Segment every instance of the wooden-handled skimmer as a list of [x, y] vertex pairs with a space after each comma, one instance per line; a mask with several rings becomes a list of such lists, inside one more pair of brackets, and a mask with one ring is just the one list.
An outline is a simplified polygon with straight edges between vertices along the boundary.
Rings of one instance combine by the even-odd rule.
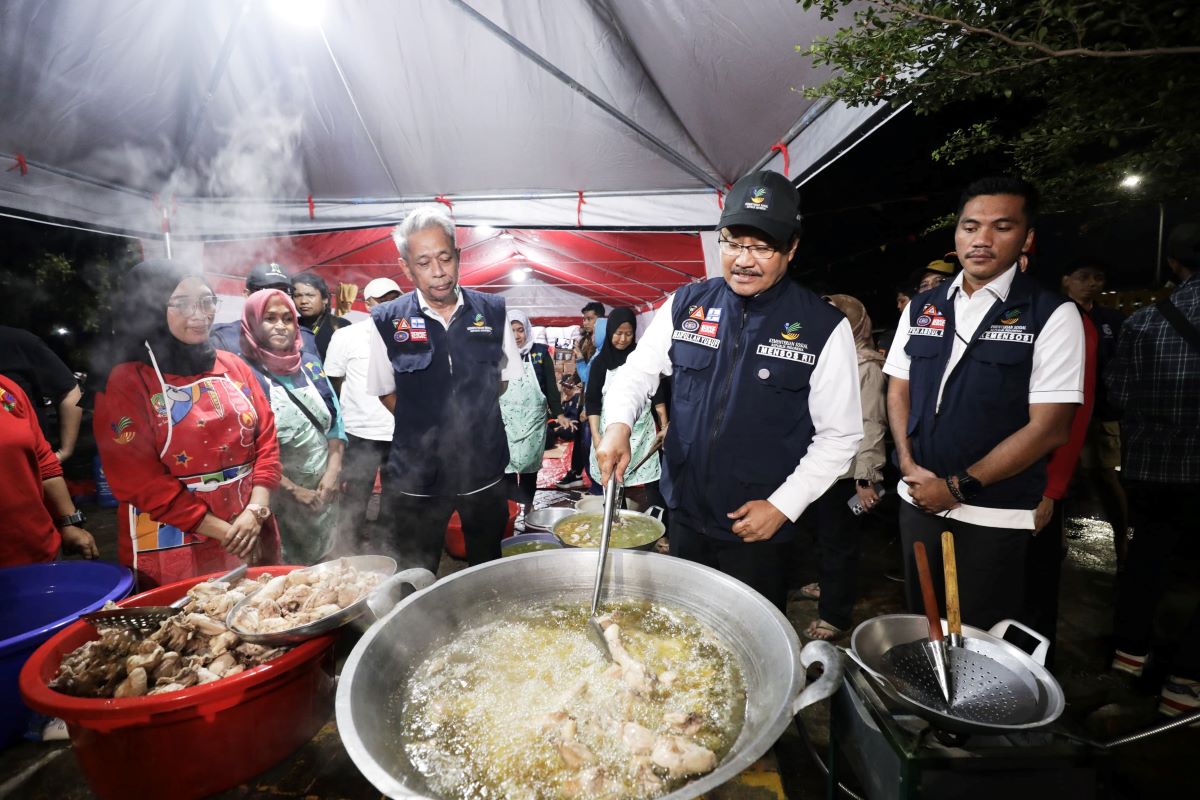
[[948, 638], [949, 647], [960, 647], [964, 644], [963, 640], [961, 611], [953, 533], [946, 531], [941, 534], [946, 602]]
[[925, 646], [930, 661], [945, 701], [950, 705], [950, 690], [947, 665], [947, 652], [927, 554], [923, 542], [915, 542], [914, 547], [914, 555], [922, 593], [924, 608], [928, 623], [929, 639]]

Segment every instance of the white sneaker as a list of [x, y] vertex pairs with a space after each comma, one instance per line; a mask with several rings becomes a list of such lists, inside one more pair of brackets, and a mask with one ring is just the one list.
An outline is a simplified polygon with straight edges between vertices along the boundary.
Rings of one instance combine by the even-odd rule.
[[69, 736], [67, 725], [63, 719], [59, 718], [52, 718], [44, 726], [42, 732], [42, 741], [56, 741], [67, 740]]

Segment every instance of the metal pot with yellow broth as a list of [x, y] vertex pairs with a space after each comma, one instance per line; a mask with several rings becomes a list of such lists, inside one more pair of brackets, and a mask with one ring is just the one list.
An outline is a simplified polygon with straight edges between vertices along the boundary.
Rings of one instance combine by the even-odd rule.
[[[810, 642], [802, 651], [792, 625], [766, 599], [735, 579], [698, 564], [650, 552], [612, 550], [601, 604], [614, 663], [606, 662], [584, 632], [596, 562], [594, 550], [568, 549], [515, 556], [464, 570], [408, 597], [364, 634], [343, 669], [336, 701], [338, 728], [348, 753], [365, 777], [387, 797], [435, 799], [501, 797], [529, 800], [611, 797], [693, 799], [733, 778], [766, 752], [801, 708], [830, 696], [840, 684], [841, 668], [837, 650], [826, 642]], [[805, 688], [805, 668], [820, 661], [825, 674]]]

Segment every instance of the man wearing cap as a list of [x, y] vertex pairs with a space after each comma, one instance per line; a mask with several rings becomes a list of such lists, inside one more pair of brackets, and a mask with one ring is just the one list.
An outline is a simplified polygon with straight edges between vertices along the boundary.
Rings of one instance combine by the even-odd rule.
[[953, 280], [914, 297], [905, 311], [883, 371], [889, 376], [888, 415], [902, 477], [900, 520], [909, 610], [923, 608], [912, 547], [915, 542], [925, 543], [939, 600], [944, 599], [940, 536], [946, 529], [954, 533], [963, 622], [986, 629], [1003, 619], [1023, 616], [1027, 551], [1035, 529], [1035, 513], [1047, 484], [1047, 454], [1067, 441], [1077, 406], [1083, 402], [1084, 334], [1080, 313], [1068, 299], [1045, 289], [1017, 267], [1021, 257], [1032, 245], [1037, 192], [1024, 180], [1004, 177], [976, 180], [962, 194], [955, 233], [956, 252], [964, 270]]
[[[1139, 310], [1124, 321], [1115, 357], [1106, 374], [1110, 400], [1123, 412], [1121, 475], [1126, 491], [1133, 534], [1129, 542], [1124, 571], [1118, 575], [1114, 638], [1116, 648], [1112, 668], [1140, 677], [1154, 638], [1154, 617], [1166, 590], [1172, 557], [1184, 548], [1194, 548], [1200, 510], [1200, 250], [1200, 222], [1178, 224], [1167, 238], [1165, 256], [1179, 283], [1168, 299]], [[1194, 607], [1190, 619], [1173, 638], [1178, 642], [1160, 698], [1159, 712], [1171, 716], [1200, 709], [1200, 607]], [[1197, 584], [1195, 570], [1187, 572], [1192, 587]]]
[[[255, 292], [265, 289], [280, 289], [291, 296], [293, 289], [292, 280], [286, 269], [276, 262], [256, 264], [250, 271], [246, 278], [243, 296], [248, 297]], [[239, 311], [238, 319], [228, 322], [214, 324], [210, 330], [210, 343], [214, 348], [241, 355], [241, 322]], [[314, 334], [307, 328], [300, 325], [299, 330], [304, 351], [316, 354], [317, 350]]]
[[521, 377], [522, 363], [502, 297], [463, 288], [458, 282], [460, 252], [455, 243], [455, 225], [442, 206], [426, 206], [413, 210], [393, 232], [403, 268], [416, 290], [372, 308], [372, 320], [378, 335], [372, 338], [366, 391], [376, 396], [394, 413], [394, 433], [384, 472], [384, 495], [395, 532], [394, 543], [404, 564], [437, 570], [448, 521], [455, 510], [461, 519], [468, 560], [472, 566], [498, 557], [508, 514], [507, 488], [502, 479], [510, 457], [498, 400], [506, 382]]
[[956, 270], [955, 264], [948, 259], [956, 257], [954, 253], [949, 253], [942, 259], [937, 259], [931, 262], [919, 271], [914, 283], [917, 293], [922, 293], [933, 289], [954, 277]]
[[670, 423], [665, 440], [661, 488], [670, 509], [670, 553], [717, 568], [753, 587], [782, 610], [788, 593], [783, 546], [796, 536], [796, 519], [840, 477], [854, 456], [862, 434], [857, 361], [851, 328], [841, 312], [786, 277], [788, 265], [799, 244], [799, 194], [783, 174], [762, 170], [740, 179], [730, 190], [717, 228], [724, 276], [685, 286], [665, 301], [624, 366], [608, 377], [605, 407], [609, 421], [597, 453], [603, 481], [613, 474], [620, 480], [629, 464], [631, 427], [658, 385], [660, 374], [673, 377]]
[[[372, 520], [368, 515], [368, 506], [378, 472], [385, 462], [392, 441], [394, 425], [393, 415], [367, 389], [367, 378], [372, 339], [378, 338], [372, 320], [365, 320], [337, 329], [330, 339], [324, 363], [325, 372], [339, 395], [347, 439], [341, 475], [344, 487], [342, 510], [342, 544], [355, 551], [377, 549], [379, 544]], [[367, 309], [398, 298], [403, 291], [391, 278], [376, 278], [367, 283], [363, 295]]]

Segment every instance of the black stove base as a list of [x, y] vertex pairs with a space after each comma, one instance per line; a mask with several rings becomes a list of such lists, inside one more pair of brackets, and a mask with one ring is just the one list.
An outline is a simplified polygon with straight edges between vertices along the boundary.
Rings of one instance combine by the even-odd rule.
[[1103, 786], [1108, 785], [1109, 760], [1104, 752], [1069, 741], [1047, 730], [1000, 736], [974, 734], [959, 741], [949, 739], [922, 720], [892, 707], [857, 669], [847, 667], [841, 691], [834, 694], [830, 711], [831, 759], [831, 798], [840, 767], [848, 767], [869, 800], [900, 798], [987, 800], [1088, 800], [1106, 797]]

